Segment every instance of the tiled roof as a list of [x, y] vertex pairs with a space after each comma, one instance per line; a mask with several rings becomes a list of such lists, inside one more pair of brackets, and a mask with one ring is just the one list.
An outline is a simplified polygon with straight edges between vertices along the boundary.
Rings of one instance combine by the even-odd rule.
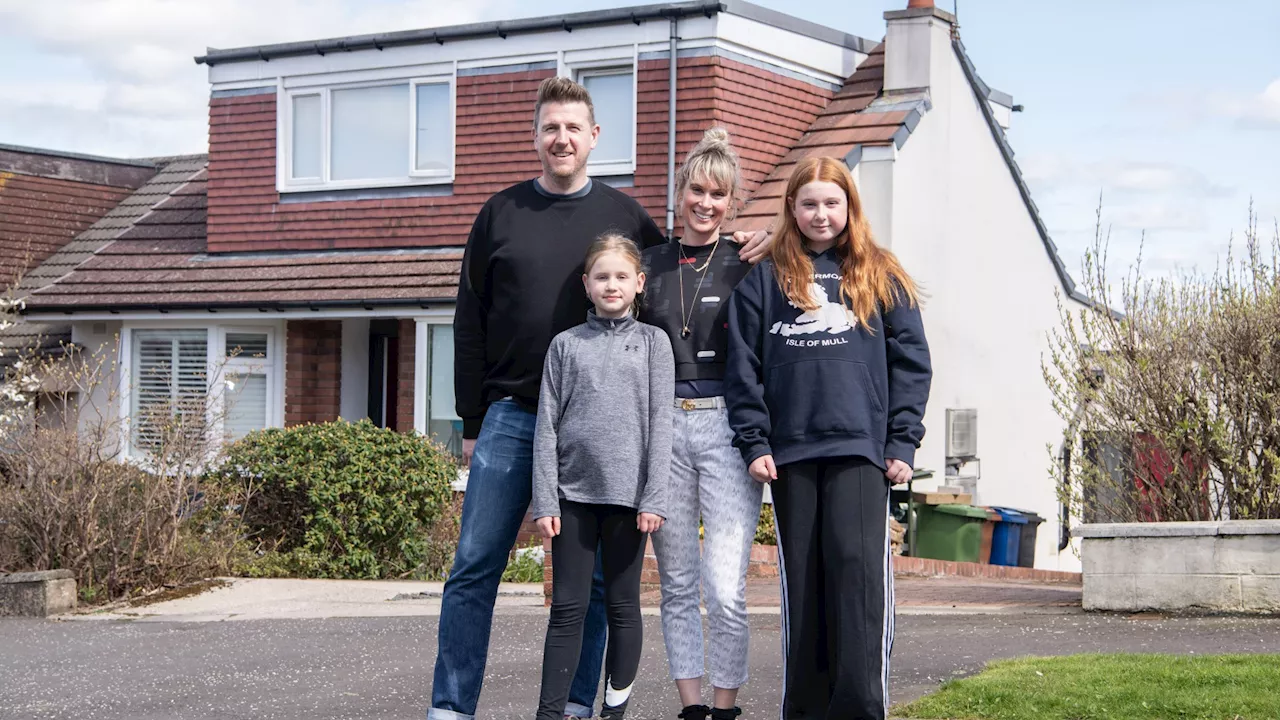
[[135, 188], [13, 172], [0, 168], [0, 284], [9, 285], [25, 271], [39, 264], [103, 216]]
[[748, 201], [733, 224], [733, 229], [756, 230], [767, 228], [778, 213], [786, 185], [797, 162], [805, 158], [816, 156], [849, 157], [859, 146], [901, 144], [919, 119], [919, 112], [910, 104], [878, 102], [883, 92], [884, 46], [881, 42], [856, 69], [801, 138], [774, 168], [767, 178]]
[[98, 225], [99, 236], [90, 232], [44, 264], [28, 281], [27, 312], [33, 315], [87, 311], [354, 306], [421, 304], [454, 298], [461, 257], [459, 250], [375, 251], [210, 255], [206, 251], [207, 170], [205, 157], [175, 160]]
[[26, 352], [34, 350], [37, 355], [48, 357], [63, 355], [71, 345], [71, 326], [67, 324], [54, 324], [22, 321], [0, 330], [0, 375]]

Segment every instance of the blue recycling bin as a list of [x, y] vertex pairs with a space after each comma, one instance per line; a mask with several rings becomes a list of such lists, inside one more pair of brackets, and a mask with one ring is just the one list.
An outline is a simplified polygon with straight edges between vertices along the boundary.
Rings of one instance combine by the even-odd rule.
[[1000, 520], [995, 526], [993, 531], [990, 563], [994, 565], [1018, 566], [1022, 527], [1027, 524], [1028, 518], [1018, 511], [1001, 507], [991, 507], [990, 510], [1000, 515]]

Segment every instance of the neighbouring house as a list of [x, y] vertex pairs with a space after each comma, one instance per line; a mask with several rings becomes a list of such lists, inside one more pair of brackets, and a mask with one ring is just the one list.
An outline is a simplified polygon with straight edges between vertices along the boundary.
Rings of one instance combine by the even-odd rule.
[[[460, 424], [453, 412], [451, 318], [461, 251], [474, 215], [490, 194], [540, 172], [531, 137], [534, 94], [541, 79], [559, 74], [576, 78], [592, 91], [603, 131], [588, 171], [633, 195], [662, 226], [679, 235], [668, 181], [673, 165], [713, 123], [729, 129], [740, 152], [748, 196], [737, 225], [750, 230], [768, 225], [795, 160], [815, 154], [841, 156], [853, 170], [878, 239], [896, 252], [928, 292], [925, 318], [934, 355], [935, 379], [919, 466], [974, 477], [982, 502], [1028, 508], [1049, 519], [1039, 532], [1037, 567], [1075, 570], [1079, 561], [1059, 548], [1059, 510], [1045, 446], [1059, 444], [1063, 432], [1041, 377], [1041, 355], [1058, 320], [1057, 297], [1085, 305], [1054, 249], [1016, 164], [1006, 134], [1014, 105], [979, 78], [957, 35], [954, 17], [921, 0], [886, 16], [887, 28], [869, 28], [877, 42], [734, 0], [667, 3], [576, 14], [208, 52], [202, 57], [211, 84], [209, 155], [167, 159], [112, 212], [30, 274], [24, 284], [30, 321], [70, 326], [70, 341], [89, 347], [120, 337], [118, 367], [130, 391], [118, 411], [126, 416], [198, 385], [201, 372], [230, 355], [241, 380], [226, 394], [228, 434], [235, 436], [257, 428], [348, 418], [431, 435], [453, 450], [460, 447]], [[177, 368], [165, 383], [146, 381], [157, 367]], [[972, 447], [976, 420], [982, 443]]]
[[[0, 144], [0, 287], [19, 296], [43, 283], [33, 278], [48, 270], [40, 267], [50, 256], [74, 244], [77, 239], [107, 215], [117, 212], [121, 203], [157, 172], [156, 160], [124, 160]], [[0, 346], [7, 350], [0, 354], [0, 374], [6, 373], [22, 351], [32, 350], [46, 357], [64, 357], [73, 348], [70, 323], [21, 322], [0, 330]], [[39, 417], [52, 418], [58, 414], [43, 411], [62, 407], [56, 396], [61, 388], [54, 378], [43, 376], [35, 402]]]

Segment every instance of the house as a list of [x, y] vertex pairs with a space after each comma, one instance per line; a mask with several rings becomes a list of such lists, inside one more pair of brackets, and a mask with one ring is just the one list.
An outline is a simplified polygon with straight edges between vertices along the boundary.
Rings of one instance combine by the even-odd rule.
[[[461, 426], [453, 412], [451, 318], [462, 247], [475, 214], [490, 194], [540, 172], [530, 136], [537, 83], [556, 74], [575, 77], [592, 91], [603, 130], [589, 173], [633, 195], [670, 232], [679, 234], [668, 183], [674, 164], [713, 123], [729, 129], [741, 156], [748, 200], [737, 221], [743, 229], [763, 228], [776, 211], [789, 170], [798, 158], [820, 153], [847, 159], [879, 240], [899, 254], [930, 295], [925, 316], [934, 356], [935, 382], [919, 466], [971, 475], [980, 460], [979, 494], [984, 502], [1030, 508], [1049, 519], [1038, 535], [1037, 567], [1070, 569], [1075, 559], [1058, 549], [1058, 510], [1045, 449], [1063, 436], [1040, 376], [1040, 356], [1057, 321], [1056, 293], [1081, 303], [1022, 181], [1006, 136], [1013, 99], [983, 84], [964, 51], [951, 15], [922, 0], [887, 16], [881, 43], [734, 0], [696, 1], [209, 52], [195, 60], [207, 66], [211, 88], [209, 155], [169, 159], [107, 219], [43, 263], [25, 285], [30, 320], [70, 325], [72, 341], [88, 347], [120, 336], [118, 368], [132, 390], [118, 411], [127, 416], [199, 384], [197, 374], [230, 356], [240, 380], [225, 396], [232, 435], [260, 427], [368, 417], [383, 426], [428, 433], [456, 450]], [[948, 410], [976, 410], [983, 443], [948, 458]], [[954, 441], [972, 439], [973, 414], [955, 413]], [[178, 369], [163, 386], [140, 381], [165, 362]]]
[[[0, 288], [19, 297], [27, 290], [44, 283], [26, 283], [27, 278], [41, 274], [41, 264], [120, 206], [121, 202], [153, 176], [157, 169], [156, 161], [109, 158], [0, 144]], [[21, 322], [0, 330], [0, 373], [8, 372], [21, 353], [30, 350], [47, 357], [63, 357], [71, 348], [71, 324], [57, 323]], [[58, 389], [51, 378], [42, 378], [35, 402], [38, 409], [54, 406], [49, 391]]]

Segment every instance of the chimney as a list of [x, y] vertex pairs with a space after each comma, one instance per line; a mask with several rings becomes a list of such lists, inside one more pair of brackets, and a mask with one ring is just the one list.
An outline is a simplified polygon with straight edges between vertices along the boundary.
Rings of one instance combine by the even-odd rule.
[[943, 84], [952, 54], [950, 45], [955, 16], [937, 8], [933, 0], [909, 0], [906, 10], [886, 12], [884, 16], [887, 22], [884, 88], [886, 92], [914, 90], [937, 89]]

